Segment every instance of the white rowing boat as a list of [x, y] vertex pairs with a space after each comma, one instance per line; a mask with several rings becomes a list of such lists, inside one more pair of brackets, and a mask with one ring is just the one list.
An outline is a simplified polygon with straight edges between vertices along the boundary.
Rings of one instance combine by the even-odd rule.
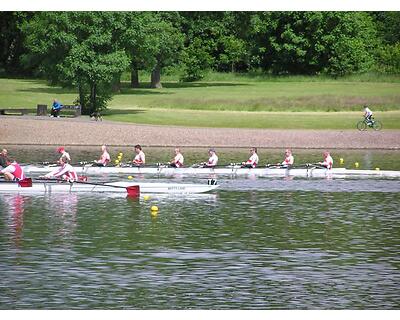
[[[166, 166], [148, 167], [125, 166], [117, 167], [110, 166], [108, 167], [96, 167], [89, 165], [73, 166], [78, 174], [94, 175], [109, 174], [133, 175], [138, 174], [143, 174], [169, 176], [181, 175], [188, 176], [210, 176], [214, 175], [229, 176], [258, 176], [262, 177], [287, 176], [312, 177], [338, 176], [343, 177], [356, 176], [379, 177], [385, 177], [400, 178], [400, 171], [376, 170], [351, 170], [343, 168], [334, 168], [330, 170], [322, 168], [309, 167], [307, 168], [291, 168], [293, 169], [260, 167], [256, 168], [242, 168], [239, 166], [232, 166], [212, 168], [196, 168], [192, 167], [174, 168]], [[36, 173], [40, 174], [47, 173], [55, 169], [51, 166], [41, 166], [29, 165], [23, 167], [26, 174]]]
[[[126, 193], [132, 195], [138, 195], [138, 191], [140, 190], [140, 194], [195, 194], [208, 192], [219, 187], [217, 184], [194, 184], [164, 183], [121, 182], [101, 183], [79, 182], [68, 183], [64, 181], [44, 180], [36, 181], [26, 185], [16, 182], [8, 182], [4, 181], [0, 182], [0, 193], [59, 193], [74, 192], [83, 193], [87, 192], [94, 193]], [[136, 186], [138, 189], [134, 190]]]

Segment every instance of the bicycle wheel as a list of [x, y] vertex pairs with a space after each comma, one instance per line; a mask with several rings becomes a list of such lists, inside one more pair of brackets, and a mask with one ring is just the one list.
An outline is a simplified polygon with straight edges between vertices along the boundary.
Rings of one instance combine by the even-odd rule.
[[382, 128], [382, 123], [380, 121], [376, 120], [375, 120], [373, 125], [373, 129], [377, 131], [381, 130]]
[[366, 123], [364, 122], [366, 121], [359, 121], [357, 124], [357, 129], [360, 131], [365, 131], [367, 127]]

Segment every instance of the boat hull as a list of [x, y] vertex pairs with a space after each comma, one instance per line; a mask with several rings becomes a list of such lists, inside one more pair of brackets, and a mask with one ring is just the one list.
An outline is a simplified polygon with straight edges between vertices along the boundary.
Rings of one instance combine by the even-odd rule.
[[218, 185], [196, 184], [157, 183], [143, 183], [121, 182], [116, 182], [104, 184], [76, 183], [61, 182], [33, 182], [31, 187], [21, 187], [17, 182], [4, 182], [0, 183], [0, 192], [5, 193], [123, 193], [127, 194], [127, 187], [132, 186], [139, 186], [141, 194], [189, 194], [206, 193], [219, 187]]

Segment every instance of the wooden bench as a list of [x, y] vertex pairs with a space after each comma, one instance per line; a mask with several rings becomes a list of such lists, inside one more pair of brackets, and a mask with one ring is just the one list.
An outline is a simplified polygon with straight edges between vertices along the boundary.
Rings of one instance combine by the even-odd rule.
[[63, 105], [60, 111], [60, 113], [64, 110], [72, 110], [73, 112], [73, 116], [76, 117], [81, 116], [81, 106], [79, 105]]
[[30, 109], [20, 108], [16, 108], [14, 109], [0, 109], [0, 114], [3, 115], [25, 115], [32, 111]]

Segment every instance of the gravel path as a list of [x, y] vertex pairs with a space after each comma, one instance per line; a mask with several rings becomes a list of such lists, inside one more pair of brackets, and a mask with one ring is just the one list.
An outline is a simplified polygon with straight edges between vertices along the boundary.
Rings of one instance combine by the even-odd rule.
[[77, 118], [53, 118], [29, 116], [0, 116], [0, 145], [12, 144], [85, 146], [106, 144], [112, 146], [131, 146], [137, 144], [145, 146], [155, 146], [172, 147], [176, 146], [189, 147], [245, 147], [254, 146], [266, 148], [287, 148], [350, 149], [400, 149], [400, 130], [384, 130], [380, 132], [369, 131], [361, 132], [354, 130], [292, 130], [258, 129], [203, 128], [193, 128], [162, 126], [129, 124], [108, 121], [96, 122], [85, 117]]

